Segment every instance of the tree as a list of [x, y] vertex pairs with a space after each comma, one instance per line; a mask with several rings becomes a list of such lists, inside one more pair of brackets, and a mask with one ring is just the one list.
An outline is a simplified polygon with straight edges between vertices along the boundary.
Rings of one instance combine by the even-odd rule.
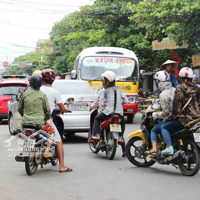
[[[140, 66], [144, 68], [154, 68], [159, 66], [161, 62], [159, 62], [161, 58], [170, 56], [170, 53], [166, 51], [160, 52], [152, 52], [151, 41], [145, 37], [147, 29], [139, 27], [134, 21], [129, 19], [133, 14], [132, 9], [130, 7], [130, 2], [126, 0], [122, 1], [116, 1], [96, 0], [92, 6], [83, 6], [80, 11], [70, 14], [54, 25], [51, 32], [51, 38], [53, 41], [53, 45], [54, 51], [51, 56], [52, 62], [52, 67], [57, 68], [57, 70], [71, 70], [76, 56], [85, 48], [95, 46], [106, 46], [123, 47], [134, 51], [139, 58]], [[130, 1], [136, 3], [140, 1]]]
[[197, 39], [199, 39], [200, 31], [200, 20], [199, 22], [200, 14], [200, 2], [195, 0], [172, 0], [142, 0], [137, 5], [133, 5], [132, 9], [134, 13], [130, 19], [136, 21], [140, 27], [145, 27], [147, 31], [147, 36], [148, 38], [161, 40], [167, 36], [171, 39], [175, 41], [180, 45], [184, 42], [188, 42], [191, 46], [195, 45]]
[[5, 74], [26, 74], [31, 75], [34, 70], [39, 69], [49, 68], [49, 64], [50, 60], [49, 59], [49, 55], [52, 50], [52, 46], [51, 42], [46, 42], [42, 44], [41, 44], [40, 48], [36, 48], [38, 49], [34, 52], [28, 53], [25, 55], [20, 56], [16, 58], [15, 59], [12, 63], [7, 69], [4, 73]]

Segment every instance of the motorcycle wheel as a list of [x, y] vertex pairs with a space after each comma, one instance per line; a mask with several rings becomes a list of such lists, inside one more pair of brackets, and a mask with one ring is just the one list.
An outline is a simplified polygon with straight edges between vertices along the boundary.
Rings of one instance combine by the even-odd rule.
[[143, 152], [143, 142], [141, 138], [137, 137], [133, 137], [127, 142], [126, 149], [127, 157], [130, 162], [134, 165], [138, 167], [149, 167], [151, 166], [156, 162], [150, 159], [150, 158], [145, 156]]
[[32, 175], [35, 174], [36, 170], [37, 172], [38, 164], [35, 163], [34, 158], [34, 153], [29, 153], [31, 154], [27, 157], [25, 157], [25, 166], [26, 172], [28, 175]]
[[[193, 176], [197, 174], [200, 168], [200, 152], [199, 148], [196, 144], [195, 142], [190, 139], [187, 139], [182, 142], [184, 143], [183, 150], [184, 150], [186, 154], [184, 158], [181, 159], [178, 164], [180, 170], [183, 175], [188, 176]], [[191, 147], [191, 150], [188, 150], [188, 145], [192, 146]], [[193, 166], [192, 168], [190, 167], [191, 165]]]
[[[89, 141], [89, 147], [93, 154], [94, 153], [98, 153], [99, 151], [99, 150], [95, 148], [94, 143], [90, 143]], [[89, 130], [88, 135], [88, 139], [89, 139], [91, 135]]]
[[106, 139], [107, 143], [105, 149], [106, 147], [106, 155], [109, 160], [112, 160], [114, 157], [116, 153], [117, 145], [117, 141], [113, 136], [111, 132], [108, 132], [106, 136]]

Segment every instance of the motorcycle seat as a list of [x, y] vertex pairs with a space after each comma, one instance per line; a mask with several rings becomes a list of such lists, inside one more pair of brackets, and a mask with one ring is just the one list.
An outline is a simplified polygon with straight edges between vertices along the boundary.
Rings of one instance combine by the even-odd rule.
[[195, 119], [197, 120], [194, 120], [183, 126], [175, 130], [173, 134], [172, 132], [172, 137], [180, 138], [178, 137], [180, 137], [180, 133], [181, 135], [188, 132], [191, 128], [193, 126], [199, 122], [200, 122], [200, 119]]
[[27, 123], [25, 124], [24, 124], [22, 128], [28, 128], [38, 130], [40, 129], [40, 127], [36, 125]]

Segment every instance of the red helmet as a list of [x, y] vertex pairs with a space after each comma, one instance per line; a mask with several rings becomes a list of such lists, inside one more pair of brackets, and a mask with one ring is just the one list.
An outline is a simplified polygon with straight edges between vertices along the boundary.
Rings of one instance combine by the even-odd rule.
[[45, 83], [47, 83], [52, 84], [54, 82], [55, 78], [55, 74], [54, 70], [50, 69], [44, 69], [42, 72], [42, 78]]

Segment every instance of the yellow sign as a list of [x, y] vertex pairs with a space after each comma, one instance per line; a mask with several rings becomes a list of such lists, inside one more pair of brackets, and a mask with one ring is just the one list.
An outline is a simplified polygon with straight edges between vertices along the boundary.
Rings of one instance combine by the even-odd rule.
[[156, 40], [152, 42], [152, 48], [153, 50], [157, 50], [172, 49], [178, 49], [183, 48], [187, 48], [190, 46], [186, 43], [185, 43], [181, 46], [178, 45], [173, 41], [168, 38], [165, 38], [160, 42]]
[[[134, 82], [116, 82], [116, 86], [118, 87], [128, 95], [130, 94], [131, 95], [135, 94], [136, 96], [138, 93], [138, 87], [139, 83], [137, 82], [135, 86], [133, 83]], [[102, 88], [102, 82], [100, 81], [89, 81], [89, 83], [92, 88], [97, 91], [98, 89]]]
[[193, 67], [198, 66], [200, 66], [200, 54], [196, 54], [192, 56], [192, 65]]

